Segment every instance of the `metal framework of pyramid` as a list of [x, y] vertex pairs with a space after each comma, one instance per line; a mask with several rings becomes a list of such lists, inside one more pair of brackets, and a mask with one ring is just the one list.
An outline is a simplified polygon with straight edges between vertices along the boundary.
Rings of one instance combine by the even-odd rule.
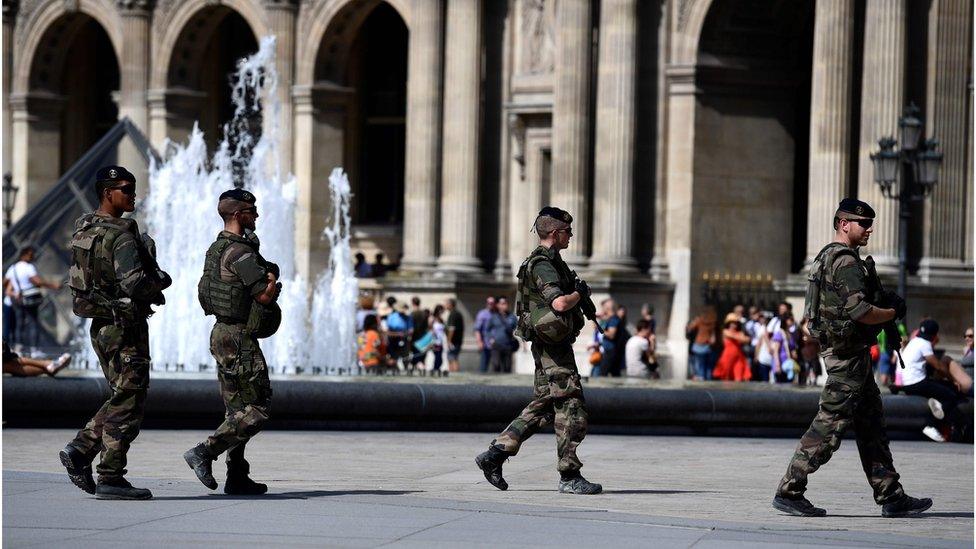
[[[95, 173], [100, 167], [117, 163], [119, 145], [128, 137], [148, 166], [151, 160], [159, 161], [159, 156], [140, 129], [126, 117], [118, 122], [63, 174], [57, 183], [15, 223], [3, 233], [2, 244], [3, 272], [18, 259], [17, 252], [22, 246], [31, 245], [36, 249], [35, 263], [41, 276], [46, 279], [65, 279], [71, 259], [69, 244], [75, 220], [86, 212], [93, 211], [97, 206], [97, 198], [93, 184]], [[70, 293], [65, 286], [59, 292], [47, 291], [40, 309], [42, 332], [39, 339], [41, 348], [68, 346], [75, 335], [78, 319], [72, 314]]]

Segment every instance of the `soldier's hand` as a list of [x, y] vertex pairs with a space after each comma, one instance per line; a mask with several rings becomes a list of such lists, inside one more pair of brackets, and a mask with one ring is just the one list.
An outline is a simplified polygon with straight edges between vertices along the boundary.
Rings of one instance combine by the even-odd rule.
[[887, 307], [895, 310], [895, 318], [902, 319], [904, 318], [907, 312], [907, 306], [905, 300], [897, 294], [891, 291], [885, 291], [883, 295], [883, 299]]
[[591, 295], [591, 291], [587, 283], [581, 279], [577, 278], [575, 282], [575, 290], [579, 293], [582, 298], [587, 298]]

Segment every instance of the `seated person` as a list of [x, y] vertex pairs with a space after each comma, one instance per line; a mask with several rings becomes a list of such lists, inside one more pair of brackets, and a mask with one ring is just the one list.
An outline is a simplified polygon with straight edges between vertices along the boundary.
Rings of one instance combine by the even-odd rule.
[[[901, 354], [905, 367], [902, 373], [903, 385], [901, 389], [905, 394], [927, 397], [930, 411], [923, 434], [937, 442], [947, 441], [946, 433], [950, 434], [958, 419], [957, 406], [961, 397], [951, 380], [949, 363], [937, 358], [933, 347], [938, 341], [939, 324], [934, 320], [926, 319], [921, 322], [917, 335], [905, 347]], [[937, 379], [935, 373], [941, 373], [943, 379]], [[932, 375], [928, 372], [927, 367], [932, 370]]]
[[3, 373], [10, 374], [15, 377], [32, 377], [44, 374], [53, 377], [60, 371], [69, 365], [71, 361], [71, 356], [67, 353], [62, 354], [57, 360], [52, 361], [21, 357], [10, 349], [5, 339], [3, 342]]

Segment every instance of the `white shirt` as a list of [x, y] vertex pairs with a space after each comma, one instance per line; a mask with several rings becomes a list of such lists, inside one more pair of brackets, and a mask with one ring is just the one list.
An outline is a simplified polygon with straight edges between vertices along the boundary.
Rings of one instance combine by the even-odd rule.
[[921, 337], [916, 337], [911, 339], [902, 352], [902, 358], [905, 364], [905, 368], [902, 372], [902, 386], [912, 385], [926, 379], [926, 357], [934, 355], [934, 351], [931, 342]]
[[646, 374], [647, 364], [646, 354], [649, 348], [649, 343], [648, 339], [640, 336], [634, 336], [629, 338], [625, 346], [625, 358], [626, 372], [627, 376], [642, 377]]
[[[38, 272], [34, 264], [24, 261], [19, 261], [9, 267], [3, 278], [10, 280], [14, 291], [21, 294], [26, 293], [30, 294], [36, 287], [29, 279], [38, 276]], [[12, 301], [9, 296], [4, 296], [4, 305], [12, 305]]]

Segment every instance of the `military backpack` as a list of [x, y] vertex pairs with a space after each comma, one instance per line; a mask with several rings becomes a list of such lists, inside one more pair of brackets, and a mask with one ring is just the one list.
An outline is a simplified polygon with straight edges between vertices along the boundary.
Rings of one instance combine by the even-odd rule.
[[807, 321], [807, 330], [813, 338], [819, 341], [823, 347], [830, 347], [836, 350], [859, 345], [853, 340], [858, 329], [857, 324], [844, 310], [845, 305], [839, 285], [833, 280], [832, 269], [835, 262], [840, 255], [851, 255], [860, 262], [854, 250], [842, 243], [831, 243], [823, 248], [818, 254], [812, 264], [808, 276], [808, 287], [806, 292], [804, 317]]

